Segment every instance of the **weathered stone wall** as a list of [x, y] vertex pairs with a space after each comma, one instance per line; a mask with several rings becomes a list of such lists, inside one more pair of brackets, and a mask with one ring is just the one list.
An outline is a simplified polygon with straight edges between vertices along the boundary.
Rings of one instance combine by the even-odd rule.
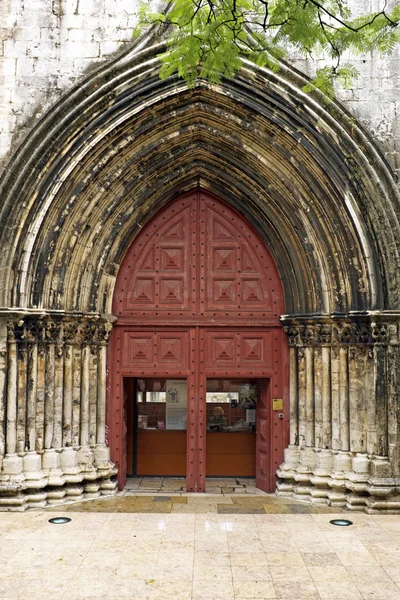
[[0, 4], [0, 167], [6, 164], [6, 159], [30, 131], [35, 124], [66, 90], [78, 83], [97, 67], [131, 44], [133, 30], [137, 23], [138, 0], [28, 0], [4, 0]]
[[[132, 43], [132, 32], [137, 22], [139, 0], [28, 0], [3, 0], [0, 6], [0, 168], [6, 165], [6, 160], [46, 111], [74, 84], [79, 84], [89, 73]], [[390, 57], [373, 56], [369, 55], [352, 57], [360, 73], [352, 89], [339, 91], [339, 98], [350, 112], [367, 127], [398, 174], [400, 170], [400, 128], [398, 116], [400, 109], [400, 48]], [[316, 65], [296, 56], [292, 56], [292, 64], [302, 71], [311, 74]], [[377, 8], [368, 0], [351, 0], [359, 12]], [[163, 2], [152, 0], [151, 4], [156, 7]], [[322, 57], [316, 64], [323, 61]]]

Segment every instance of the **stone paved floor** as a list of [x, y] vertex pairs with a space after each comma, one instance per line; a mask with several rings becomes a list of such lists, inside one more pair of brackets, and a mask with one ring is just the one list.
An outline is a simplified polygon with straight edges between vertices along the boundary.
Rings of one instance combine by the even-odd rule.
[[[400, 516], [374, 516], [357, 513], [346, 514], [354, 523], [351, 527], [341, 528], [330, 525], [333, 514], [162, 514], [87, 512], [71, 512], [71, 523], [54, 526], [47, 521], [55, 513], [45, 510], [18, 514], [0, 513], [0, 598], [36, 600], [205, 600], [400, 600]], [[163, 507], [164, 501], [155, 501], [158, 507]]]
[[[160, 493], [164, 494], [169, 493], [179, 494], [186, 493], [186, 478], [152, 477], [128, 478], [124, 493], [126, 495], [138, 493], [152, 493], [156, 494]], [[231, 493], [240, 494], [265, 494], [256, 488], [256, 483], [254, 478], [206, 478], [206, 493], [211, 494], [227, 494]]]
[[255, 479], [229, 479], [207, 478], [206, 494], [186, 494], [186, 480], [182, 478], [133, 478], [128, 480], [125, 490], [112, 497], [70, 504], [47, 509], [56, 511], [81, 512], [166, 513], [177, 513], [200, 514], [208, 513], [231, 514], [301, 514], [342, 512], [341, 509], [319, 506], [298, 502], [290, 498], [279, 498], [272, 494], [268, 494], [256, 488]]
[[259, 494], [255, 495], [247, 494], [240, 495], [224, 494], [183, 494], [149, 493], [143, 494], [138, 492], [134, 494], [119, 494], [115, 496], [102, 498], [95, 500], [88, 500], [60, 506], [50, 507], [46, 510], [58, 512], [86, 512], [127, 513], [151, 513], [224, 514], [304, 514], [339, 513], [344, 511], [340, 509], [323, 506], [316, 506], [306, 503], [302, 503], [289, 498], [279, 498], [272, 494]]

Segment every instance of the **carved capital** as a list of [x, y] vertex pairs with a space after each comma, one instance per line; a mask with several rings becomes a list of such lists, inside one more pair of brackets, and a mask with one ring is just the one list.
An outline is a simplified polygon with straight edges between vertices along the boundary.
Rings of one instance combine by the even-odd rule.
[[45, 340], [46, 337], [45, 332], [46, 326], [45, 322], [41, 319], [30, 319], [25, 322], [26, 328], [26, 336], [27, 342], [32, 343], [37, 343]]
[[15, 325], [13, 322], [9, 322], [8, 324], [7, 322], [7, 338], [8, 342], [12, 342], [11, 343], [16, 341], [15, 329]]
[[316, 343], [320, 345], [327, 345], [331, 344], [332, 340], [332, 328], [331, 324], [327, 323], [319, 323], [321, 324], [316, 324], [315, 328], [316, 332]]
[[297, 325], [289, 325], [291, 326], [286, 326], [284, 327], [284, 331], [288, 337], [288, 341], [290, 346], [296, 346], [301, 345], [302, 341], [301, 340], [301, 327]]
[[88, 345], [97, 344], [98, 338], [98, 323], [89, 321], [81, 324], [80, 331], [80, 340], [83, 345]]
[[70, 345], [74, 345], [80, 343], [80, 325], [79, 321], [75, 320], [73, 321], [68, 321], [64, 322], [63, 327], [63, 338], [64, 344]]
[[354, 345], [360, 345], [364, 346], [376, 343], [388, 343], [388, 339], [397, 339], [397, 329], [393, 328], [394, 334], [390, 335], [391, 329], [387, 332], [388, 325], [383, 323], [379, 324], [379, 328], [375, 325], [373, 330], [372, 324], [363, 317], [363, 320], [337, 319], [335, 318], [312, 322], [308, 321], [300, 322], [294, 320], [293, 323], [287, 323], [284, 328], [289, 340], [289, 345], [294, 346], [337, 345], [343, 346]]
[[332, 342], [339, 345], [345, 345], [349, 344], [353, 341], [355, 328], [354, 324], [346, 321], [342, 321], [340, 322], [336, 322], [333, 327], [333, 333]]
[[50, 343], [59, 343], [62, 339], [62, 324], [60, 321], [48, 320], [45, 325], [45, 340]]
[[390, 336], [389, 325], [388, 323], [373, 323], [372, 328], [372, 338], [375, 344], [384, 344], [384, 345], [388, 344], [390, 340]]
[[109, 341], [111, 333], [113, 327], [111, 323], [109, 322], [100, 322], [98, 326], [98, 340], [101, 345], [107, 345]]

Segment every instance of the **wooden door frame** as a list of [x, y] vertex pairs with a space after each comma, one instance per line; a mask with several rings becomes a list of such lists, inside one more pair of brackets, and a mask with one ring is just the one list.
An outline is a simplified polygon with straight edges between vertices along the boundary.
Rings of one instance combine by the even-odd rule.
[[[189, 343], [188, 350], [189, 356], [188, 369], [166, 370], [155, 366], [151, 371], [121, 368], [120, 343], [122, 333], [127, 330], [127, 326], [116, 326], [112, 334], [108, 354], [109, 375], [107, 391], [108, 442], [111, 449], [111, 456], [118, 469], [118, 489], [123, 489], [126, 482], [127, 455], [126, 450], [126, 435], [124, 419], [124, 377], [141, 378], [149, 377], [187, 379], [188, 386], [187, 423], [187, 462], [186, 475], [188, 492], [204, 492], [206, 481], [206, 378], [219, 378], [269, 380], [270, 428], [269, 453], [270, 457], [268, 491], [274, 491], [276, 480], [276, 470], [283, 460], [283, 449], [288, 445], [289, 429], [289, 407], [287, 375], [288, 371], [288, 349], [285, 336], [282, 328], [264, 328], [273, 333], [274, 346], [271, 351], [275, 360], [272, 368], [255, 369], [243, 371], [239, 369], [220, 369], [200, 368], [204, 361], [204, 341], [201, 328], [181, 328], [189, 333]], [[280, 420], [277, 413], [272, 412], [272, 397], [282, 397], [284, 401], [284, 419]], [[169, 329], [156, 327], [150, 330], [165, 332]], [[143, 332], [143, 328], [132, 327], [128, 330]]]

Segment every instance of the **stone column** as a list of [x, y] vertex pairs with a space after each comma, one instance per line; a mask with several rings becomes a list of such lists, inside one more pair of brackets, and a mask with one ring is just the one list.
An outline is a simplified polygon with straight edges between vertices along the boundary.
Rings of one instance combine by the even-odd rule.
[[26, 425], [27, 429], [26, 433], [27, 451], [24, 456], [23, 461], [23, 469], [26, 480], [26, 495], [28, 508], [33, 507], [40, 508], [46, 506], [47, 493], [42, 490], [48, 483], [48, 478], [43, 474], [41, 455], [36, 452], [36, 427], [37, 397], [38, 363], [38, 343], [44, 340], [44, 323], [39, 319], [34, 317], [32, 318], [25, 318], [25, 327], [26, 331], [25, 335], [27, 344], [27, 377], [26, 384], [27, 388], [26, 399]]
[[297, 445], [299, 441], [299, 425], [298, 421], [299, 417], [299, 409], [298, 405], [299, 401], [298, 396], [298, 377], [297, 354], [297, 349], [294, 347], [290, 347], [290, 381], [289, 385], [290, 395], [290, 445]]
[[[90, 376], [91, 374], [90, 364], [91, 360], [91, 349], [92, 345], [96, 345], [97, 339], [97, 323], [89, 321], [81, 325], [81, 375], [80, 398], [80, 447], [78, 453], [78, 463], [85, 480], [94, 481], [97, 479], [97, 472], [94, 466], [94, 449], [90, 444], [89, 436], [90, 426], [90, 389], [93, 385], [97, 389], [97, 375], [92, 381]], [[89, 494], [91, 498], [98, 494], [99, 484], [96, 483], [92, 485], [85, 484], [85, 492]]]
[[[49, 486], [61, 488], [65, 484], [65, 480], [61, 466], [60, 449], [55, 447], [54, 442], [55, 421], [57, 416], [55, 412], [55, 378], [56, 348], [61, 342], [62, 329], [60, 321], [48, 320], [45, 325], [45, 337], [46, 345], [45, 358], [46, 370], [45, 374], [44, 435], [44, 450], [42, 458], [42, 470], [47, 477]], [[48, 502], [51, 504], [58, 504], [63, 501], [66, 491], [62, 490], [49, 490], [48, 495]]]
[[54, 382], [54, 418], [53, 441], [53, 445], [55, 449], [60, 450], [62, 446], [63, 409], [63, 391], [64, 383], [63, 379], [64, 363], [64, 357], [63, 346], [61, 342], [58, 342], [55, 347], [55, 359]]
[[7, 327], [6, 322], [0, 320], [0, 474], [1, 472], [6, 448], [5, 447], [6, 442], [5, 437], [5, 424], [6, 416], [5, 412], [6, 402], [6, 392], [7, 370]]
[[[9, 480], [9, 489], [15, 491], [19, 497], [19, 493], [23, 486], [24, 479], [23, 472], [23, 464], [22, 457], [17, 455], [17, 384], [18, 365], [17, 348], [18, 328], [21, 324], [15, 325], [12, 321], [7, 328], [8, 337], [7, 366], [7, 396], [6, 419], [6, 454], [3, 460], [3, 471], [6, 481]], [[21, 505], [25, 502], [21, 496]]]
[[27, 345], [24, 337], [24, 340], [19, 341], [17, 345], [17, 451], [20, 456], [24, 454], [26, 447], [26, 428], [27, 382]]
[[80, 385], [80, 347], [76, 347], [80, 344], [80, 336], [79, 321], [68, 318], [63, 321], [63, 346], [64, 350], [63, 357], [64, 361], [63, 368], [63, 403], [62, 412], [63, 416], [62, 439], [61, 465], [66, 483], [65, 489], [67, 498], [82, 499], [83, 487], [79, 485], [83, 479], [83, 475], [78, 464], [78, 452], [79, 448], [76, 437], [76, 424], [79, 417], [79, 404], [80, 400], [79, 396], [78, 385]]
[[[399, 391], [400, 387], [399, 314], [374, 313], [373, 318], [365, 313], [354, 313], [347, 317], [336, 317], [285, 319], [285, 330], [289, 340], [291, 361], [290, 378], [291, 401], [295, 399], [293, 413], [299, 422], [298, 439], [293, 434], [285, 454], [285, 461], [277, 472], [281, 480], [278, 484], [278, 493], [292, 493], [297, 497], [315, 502], [326, 502], [334, 506], [347, 506], [350, 510], [364, 508], [370, 512], [393, 509], [396, 500], [382, 500], [400, 486], [400, 426]], [[301, 461], [295, 468], [293, 458], [296, 454], [296, 448]]]
[[97, 399], [96, 422], [96, 436], [95, 459], [95, 465], [99, 474], [104, 478], [101, 484], [101, 493], [105, 495], [113, 493], [116, 488], [116, 484], [109, 478], [117, 473], [114, 465], [110, 460], [110, 451], [106, 444], [106, 381], [107, 373], [106, 369], [107, 353], [107, 346], [112, 328], [112, 324], [108, 322], [99, 323], [98, 336], [97, 378]]

